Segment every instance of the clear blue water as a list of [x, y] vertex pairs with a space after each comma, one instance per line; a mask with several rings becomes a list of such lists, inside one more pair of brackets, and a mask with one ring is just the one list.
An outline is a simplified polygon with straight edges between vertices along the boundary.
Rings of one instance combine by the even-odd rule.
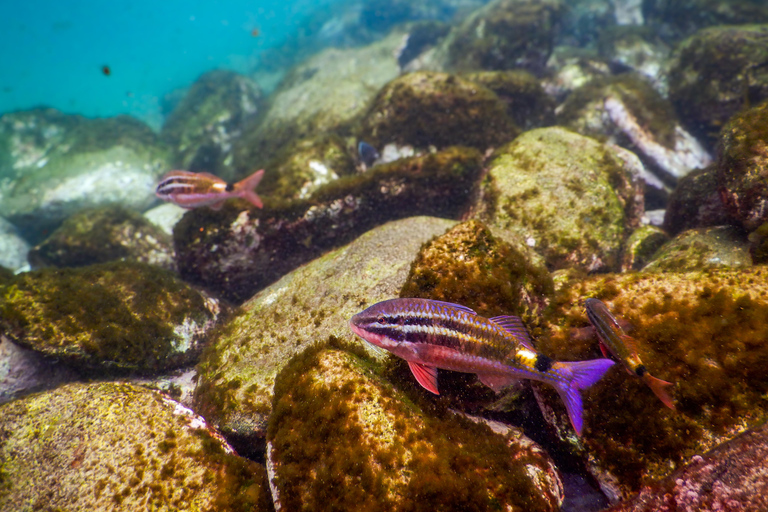
[[[179, 88], [187, 87], [202, 73], [211, 69], [224, 68], [244, 73], [257, 69], [261, 52], [284, 41], [313, 10], [330, 6], [337, 0], [275, 0], [259, 1], [231, 0], [224, 2], [193, 0], [120, 0], [108, 2], [93, 0], [27, 0], [19, 3], [5, 0], [0, 10], [0, 113], [46, 105], [70, 113], [103, 117], [124, 113], [134, 115], [158, 129], [162, 120], [161, 103], [163, 96]], [[111, 69], [108, 77], [103, 72], [104, 65]]]

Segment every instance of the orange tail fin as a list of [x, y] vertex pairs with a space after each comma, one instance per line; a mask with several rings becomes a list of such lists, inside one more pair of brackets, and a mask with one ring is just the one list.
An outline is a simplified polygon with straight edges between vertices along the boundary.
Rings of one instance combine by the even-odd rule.
[[668, 387], [672, 386], [672, 383], [656, 378], [647, 373], [642, 378], [643, 380], [660, 400], [668, 407], [674, 410], [675, 406], [667, 389]]
[[263, 206], [262, 202], [254, 190], [260, 182], [264, 174], [264, 170], [259, 170], [248, 177], [236, 183], [234, 186], [240, 196], [261, 209]]

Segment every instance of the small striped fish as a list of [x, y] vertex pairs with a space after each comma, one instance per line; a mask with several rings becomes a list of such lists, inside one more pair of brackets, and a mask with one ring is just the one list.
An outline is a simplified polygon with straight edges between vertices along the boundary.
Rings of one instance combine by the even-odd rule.
[[428, 391], [439, 395], [437, 384], [437, 368], [476, 374], [481, 382], [497, 392], [519, 379], [531, 379], [547, 383], [555, 387], [565, 404], [574, 429], [580, 435], [583, 428], [581, 391], [596, 383], [615, 362], [606, 358], [580, 362], [557, 362], [535, 351], [529, 336], [520, 318], [513, 316], [484, 318], [465, 306], [426, 299], [407, 298], [389, 300], [378, 303], [355, 315], [350, 321], [351, 330], [373, 345], [383, 348], [406, 360], [416, 380]]
[[605, 304], [597, 299], [591, 298], [584, 301], [587, 315], [600, 340], [600, 349], [606, 357], [609, 352], [620, 361], [630, 374], [640, 377], [659, 399], [669, 408], [675, 409], [674, 403], [666, 388], [673, 385], [671, 383], [651, 376], [637, 353], [634, 340], [629, 336], [625, 334], [617, 319], [612, 315]]
[[259, 197], [254, 191], [261, 180], [264, 171], [260, 170], [248, 177], [234, 184], [230, 184], [218, 177], [209, 173], [197, 173], [180, 170], [175, 170], [166, 174], [161, 180], [156, 189], [156, 196], [163, 200], [172, 202], [184, 208], [190, 209], [205, 206], [218, 210], [227, 199], [239, 197], [247, 200], [260, 209], [263, 205]]

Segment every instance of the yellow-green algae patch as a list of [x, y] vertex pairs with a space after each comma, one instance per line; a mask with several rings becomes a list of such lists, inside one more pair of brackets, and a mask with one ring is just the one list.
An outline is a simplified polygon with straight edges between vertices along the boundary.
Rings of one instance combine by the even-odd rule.
[[558, 510], [560, 502], [557, 478], [540, 478], [542, 473], [554, 473], [549, 458], [529, 444], [519, 443], [495, 434], [485, 425], [476, 424], [447, 412], [434, 417], [426, 414], [377, 376], [371, 365], [342, 350], [308, 350], [292, 361], [278, 376], [268, 432], [273, 479], [280, 505], [287, 510], [477, 510], [539, 511]]
[[132, 511], [136, 510], [210, 512], [272, 510], [264, 467], [231, 454], [206, 428], [204, 422], [176, 403], [153, 391], [123, 383], [97, 383], [93, 384], [71, 384], [0, 406], [0, 510], [95, 510]]
[[195, 347], [202, 341], [201, 336], [207, 325], [215, 320], [219, 307], [167, 271], [145, 264], [126, 262], [115, 262], [72, 269], [46, 269], [18, 275], [0, 287], [0, 332], [19, 344], [83, 368], [118, 369], [154, 371], [188, 362], [196, 353]]
[[539, 346], [545, 354], [561, 360], [580, 360], [599, 357], [598, 342], [577, 329], [589, 326], [582, 303], [587, 297], [595, 297], [604, 301], [615, 315], [630, 325], [629, 333], [636, 341], [638, 353], [652, 375], [675, 384], [670, 390], [678, 410], [667, 409], [643, 382], [617, 365], [595, 386], [585, 394], [585, 432], [583, 441], [600, 479], [609, 474], [616, 477], [619, 494], [629, 495], [651, 480], [662, 477], [688, 460], [740, 432], [768, 420], [768, 267], [760, 266], [742, 270], [716, 270], [679, 273], [638, 273], [577, 280], [560, 287], [554, 305], [546, 316], [550, 326], [549, 335], [539, 338]]

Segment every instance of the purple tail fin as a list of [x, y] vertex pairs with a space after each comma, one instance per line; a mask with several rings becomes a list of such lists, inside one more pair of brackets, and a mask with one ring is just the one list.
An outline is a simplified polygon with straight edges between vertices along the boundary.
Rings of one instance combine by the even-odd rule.
[[553, 368], [563, 380], [554, 385], [566, 407], [575, 432], [580, 436], [582, 432], [583, 422], [583, 408], [580, 390], [587, 389], [601, 379], [604, 374], [615, 364], [611, 359], [595, 359], [595, 360], [576, 362], [556, 362]]

